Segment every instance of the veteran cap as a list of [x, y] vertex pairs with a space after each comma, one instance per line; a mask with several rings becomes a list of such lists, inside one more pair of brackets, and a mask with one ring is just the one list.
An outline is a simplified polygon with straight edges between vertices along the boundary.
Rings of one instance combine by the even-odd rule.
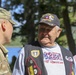
[[47, 13], [47, 14], [42, 15], [41, 19], [40, 20], [39, 24], [43, 23], [47, 24], [51, 26], [59, 26], [60, 28], [60, 22], [57, 16], [54, 14]]
[[5, 9], [1, 8], [0, 9], [0, 19], [6, 19], [10, 22], [15, 25], [16, 23], [12, 20], [11, 15], [11, 13]]

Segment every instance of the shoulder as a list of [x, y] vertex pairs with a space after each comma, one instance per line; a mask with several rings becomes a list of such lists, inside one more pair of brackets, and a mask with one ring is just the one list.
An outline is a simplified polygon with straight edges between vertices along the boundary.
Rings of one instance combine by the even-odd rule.
[[22, 50], [19, 51], [20, 54], [24, 53], [24, 47], [20, 49]]
[[64, 53], [68, 55], [69, 55], [73, 56], [71, 51], [70, 50], [65, 48], [61, 46], [60, 47], [63, 52]]
[[28, 44], [24, 46], [24, 52], [28, 54], [29, 53], [33, 50], [41, 50], [39, 43], [36, 41], [35, 42]]
[[4, 53], [1, 48], [0, 51], [0, 58], [1, 56], [0, 60], [3, 58], [5, 58]]
[[35, 42], [29, 43], [26, 45], [24, 45], [24, 48], [30, 47], [28, 48], [33, 47], [39, 47], [40, 45], [38, 41], [33, 41]]
[[60, 47], [60, 48], [66, 51], [70, 52], [70, 50], [61, 46]]
[[37, 41], [35, 41], [31, 43], [28, 43], [33, 46], [40, 46], [39, 42]]

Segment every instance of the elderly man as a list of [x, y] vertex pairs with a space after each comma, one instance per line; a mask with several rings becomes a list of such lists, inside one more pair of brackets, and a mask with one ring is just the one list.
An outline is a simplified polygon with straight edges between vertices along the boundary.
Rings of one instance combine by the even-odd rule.
[[8, 63], [7, 56], [8, 51], [3, 45], [10, 42], [13, 30], [13, 27], [11, 27], [15, 24], [17, 24], [11, 19], [11, 15], [10, 12], [2, 8], [0, 8], [0, 75], [11, 75], [11, 73], [10, 68]]
[[48, 14], [44, 14], [41, 18], [40, 23], [39, 21], [38, 34], [38, 41], [36, 41], [30, 44], [24, 46], [26, 47], [22, 48], [22, 49], [16, 62], [14, 67], [13, 74], [14, 75], [74, 75], [74, 70], [72, 69], [74, 69], [73, 65], [74, 67], [73, 57], [70, 51], [58, 45], [59, 44], [55, 42], [56, 38], [58, 38], [62, 30], [60, 27], [60, 23], [58, 17], [54, 14], [46, 13]]

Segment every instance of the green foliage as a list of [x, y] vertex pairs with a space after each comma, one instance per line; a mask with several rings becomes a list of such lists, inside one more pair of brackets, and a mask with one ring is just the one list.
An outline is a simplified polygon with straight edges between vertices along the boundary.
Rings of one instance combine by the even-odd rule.
[[20, 47], [24, 45], [21, 43], [21, 41], [22, 37], [20, 36], [16, 37], [15, 39], [11, 40], [10, 44], [4, 45], [7, 46], [19, 46]]
[[73, 14], [71, 11], [69, 14], [70, 21], [72, 25], [74, 22], [76, 22], [76, 14]]
[[58, 43], [62, 46], [67, 47], [67, 43], [68, 44], [66, 35], [62, 36], [58, 39], [57, 40]]

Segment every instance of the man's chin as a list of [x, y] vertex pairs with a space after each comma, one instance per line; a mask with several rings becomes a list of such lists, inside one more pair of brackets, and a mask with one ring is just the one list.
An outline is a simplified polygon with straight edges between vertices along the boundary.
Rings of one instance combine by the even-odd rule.
[[47, 46], [52, 45], [52, 42], [48, 40], [46, 41], [47, 40], [42, 40], [40, 41], [42, 45]]
[[43, 43], [46, 44], [50, 42], [48, 39], [44, 39], [40, 41]]
[[46, 45], [50, 42], [45, 41], [41, 41], [41, 43], [44, 45]]

